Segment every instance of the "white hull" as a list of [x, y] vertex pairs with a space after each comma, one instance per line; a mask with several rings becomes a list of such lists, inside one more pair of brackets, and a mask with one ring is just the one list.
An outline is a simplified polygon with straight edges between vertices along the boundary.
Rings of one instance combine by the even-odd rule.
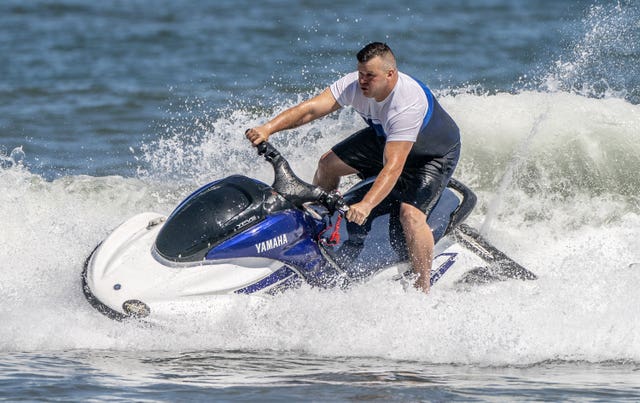
[[[236, 258], [231, 261], [202, 261], [202, 263], [178, 264], [165, 260], [153, 251], [153, 244], [166, 218], [160, 214], [147, 212], [135, 216], [122, 224], [92, 253], [86, 264], [84, 278], [85, 294], [96, 308], [111, 317], [118, 319], [136, 315], [136, 307], [130, 304], [128, 312], [126, 307], [127, 301], [143, 301], [147, 312], [139, 312], [144, 316], [150, 311], [155, 316], [183, 310], [186, 306], [192, 310], [204, 306], [215, 296], [232, 295], [238, 291], [264, 279], [283, 268], [283, 263], [272, 259], [252, 257]], [[462, 278], [469, 269], [485, 265], [482, 259], [448, 237], [436, 245], [432, 276], [437, 276], [438, 286], [453, 284]], [[384, 278], [399, 279], [399, 273], [409, 269], [408, 264], [393, 264], [388, 268], [377, 273], [374, 277], [378, 279]], [[376, 258], [372, 247], [365, 247], [361, 257]], [[263, 288], [260, 292], [267, 292], [278, 284]], [[385, 228], [382, 222], [378, 228]]]
[[[96, 249], [88, 259], [85, 270], [85, 293], [88, 292], [103, 305], [116, 313], [128, 316], [123, 307], [124, 302], [135, 300], [143, 301], [153, 313], [157, 311], [156, 306], [165, 305], [169, 302], [184, 303], [206, 296], [231, 294], [270, 275], [283, 266], [281, 262], [264, 258], [237, 258], [232, 262], [219, 260], [214, 263], [203, 261], [202, 264], [178, 265], [163, 260], [153, 252], [153, 244], [165, 217], [156, 213], [142, 213], [133, 217], [121, 225], [102, 243]], [[153, 222], [161, 222], [150, 226]]]

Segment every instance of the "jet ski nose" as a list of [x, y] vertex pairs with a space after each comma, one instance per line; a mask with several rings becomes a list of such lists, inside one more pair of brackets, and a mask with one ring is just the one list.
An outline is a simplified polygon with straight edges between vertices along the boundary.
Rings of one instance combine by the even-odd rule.
[[122, 306], [123, 310], [128, 316], [136, 318], [144, 318], [150, 315], [150, 308], [144, 302], [137, 300], [126, 300]]

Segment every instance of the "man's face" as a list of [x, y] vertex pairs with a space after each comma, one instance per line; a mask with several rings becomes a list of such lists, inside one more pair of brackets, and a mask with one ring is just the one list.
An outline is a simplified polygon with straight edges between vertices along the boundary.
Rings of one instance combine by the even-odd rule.
[[385, 69], [384, 62], [381, 57], [377, 56], [364, 63], [358, 63], [358, 79], [359, 85], [364, 95], [369, 98], [373, 98], [377, 101], [382, 101], [388, 94], [390, 90], [390, 80], [394, 70]]

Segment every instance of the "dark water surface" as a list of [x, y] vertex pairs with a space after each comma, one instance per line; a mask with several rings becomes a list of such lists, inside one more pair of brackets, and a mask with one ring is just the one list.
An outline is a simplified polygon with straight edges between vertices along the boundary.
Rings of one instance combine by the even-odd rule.
[[[640, 178], [640, 3], [634, 1], [471, 0], [330, 2], [306, 1], [144, 1], [4, 0], [0, 7], [0, 400], [55, 401], [117, 400], [136, 401], [246, 400], [251, 401], [640, 401], [640, 236]], [[502, 249], [540, 276], [535, 283], [506, 282], [464, 290], [436, 286], [428, 298], [374, 283], [347, 292], [301, 289], [270, 300], [234, 299], [216, 310], [155, 327], [110, 322], [85, 302], [78, 278], [86, 255], [117, 225], [138, 212], [150, 210], [166, 213], [198, 185], [234, 172], [271, 180], [242, 135], [243, 131], [322, 89], [355, 66], [354, 52], [374, 39], [390, 43], [402, 70], [426, 81], [463, 131], [463, 152], [456, 176], [476, 190], [480, 203], [469, 220]], [[274, 138], [302, 178], [311, 179], [316, 159], [331, 145], [362, 124], [352, 113], [348, 111]]]

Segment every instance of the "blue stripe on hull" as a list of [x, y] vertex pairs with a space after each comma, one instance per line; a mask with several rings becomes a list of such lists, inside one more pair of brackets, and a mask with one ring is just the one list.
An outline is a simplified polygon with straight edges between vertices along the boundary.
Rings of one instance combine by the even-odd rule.
[[448, 256], [448, 259], [441, 265], [440, 265], [436, 271], [432, 273], [430, 280], [430, 284], [432, 285], [436, 283], [456, 261], [457, 257], [457, 253], [443, 253], [437, 256], [439, 257], [444, 256]]
[[289, 280], [294, 277], [297, 278], [298, 274], [293, 270], [286, 266], [284, 266], [271, 274], [257, 282], [241, 289], [235, 291], [235, 293], [240, 294], [250, 294], [256, 292], [273, 285], [284, 280]]

